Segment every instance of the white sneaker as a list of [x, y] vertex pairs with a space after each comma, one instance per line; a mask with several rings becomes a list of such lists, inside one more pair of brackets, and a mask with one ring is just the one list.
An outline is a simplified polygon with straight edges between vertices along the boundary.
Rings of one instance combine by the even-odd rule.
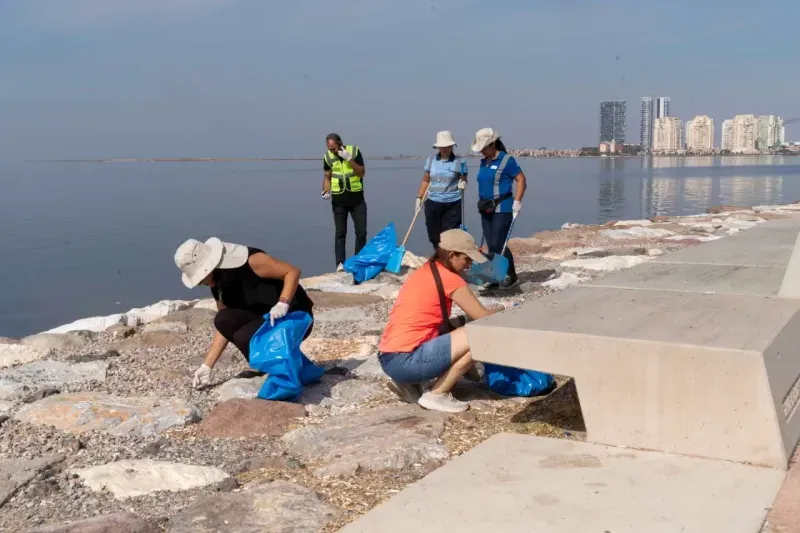
[[344, 272], [344, 268], [342, 263], [340, 263], [337, 267], [336, 273]]
[[457, 400], [449, 393], [441, 393], [425, 392], [420, 398], [417, 403], [422, 407], [426, 409], [449, 413], [458, 413], [466, 411], [469, 407], [468, 403]]

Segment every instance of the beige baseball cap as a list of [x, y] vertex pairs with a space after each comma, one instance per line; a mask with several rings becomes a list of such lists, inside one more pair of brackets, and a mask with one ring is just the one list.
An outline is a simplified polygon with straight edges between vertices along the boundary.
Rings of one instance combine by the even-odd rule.
[[189, 288], [195, 287], [209, 275], [215, 268], [237, 268], [245, 264], [248, 259], [248, 250], [246, 246], [222, 242], [219, 238], [212, 237], [204, 243], [193, 239], [189, 239], [179, 246], [174, 257], [176, 265], [182, 272], [182, 282]]
[[484, 263], [488, 260], [478, 249], [473, 237], [468, 233], [459, 229], [452, 229], [441, 233], [440, 238], [439, 248], [449, 251], [462, 253], [468, 256], [476, 263]]

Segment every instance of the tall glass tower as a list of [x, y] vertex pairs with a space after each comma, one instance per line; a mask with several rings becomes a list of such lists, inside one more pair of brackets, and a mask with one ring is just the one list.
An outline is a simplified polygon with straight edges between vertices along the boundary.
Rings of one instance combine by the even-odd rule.
[[617, 144], [626, 144], [626, 101], [616, 100], [614, 101], [603, 101], [600, 105], [600, 143], [609, 143], [613, 141]]

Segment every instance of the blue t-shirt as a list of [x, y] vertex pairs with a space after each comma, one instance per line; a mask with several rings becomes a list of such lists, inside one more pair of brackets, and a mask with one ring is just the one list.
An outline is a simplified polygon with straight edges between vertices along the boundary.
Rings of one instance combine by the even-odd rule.
[[426, 161], [424, 169], [430, 176], [430, 183], [428, 197], [432, 201], [444, 203], [451, 203], [461, 199], [461, 193], [457, 187], [460, 175], [467, 176], [468, 170], [467, 164], [465, 160], [457, 157], [453, 154], [446, 160], [442, 160], [439, 154], [429, 157]]
[[[505, 152], [499, 152], [494, 160], [489, 162], [484, 158], [481, 162], [477, 178], [479, 199], [494, 199], [506, 194], [512, 193], [515, 179], [522, 171], [514, 157], [509, 155]], [[498, 204], [495, 212], [512, 212], [513, 196]]]

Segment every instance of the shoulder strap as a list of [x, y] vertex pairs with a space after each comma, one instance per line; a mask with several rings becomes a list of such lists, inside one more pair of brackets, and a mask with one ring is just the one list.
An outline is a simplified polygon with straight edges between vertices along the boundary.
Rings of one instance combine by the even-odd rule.
[[451, 327], [447, 310], [446, 300], [442, 280], [435, 261], [429, 261], [430, 267], [437, 289], [441, 313], [443, 321], [443, 325], [440, 329], [440, 334], [445, 334], [451, 332]]

